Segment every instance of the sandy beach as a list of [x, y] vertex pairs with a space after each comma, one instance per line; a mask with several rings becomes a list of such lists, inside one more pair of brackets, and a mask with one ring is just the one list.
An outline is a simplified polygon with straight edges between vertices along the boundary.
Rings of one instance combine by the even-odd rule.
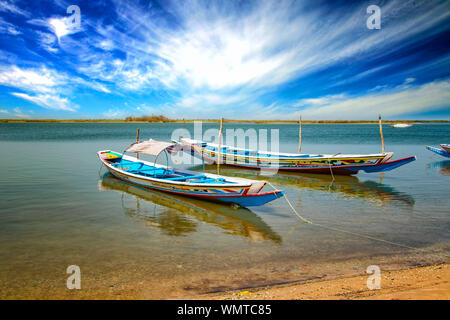
[[437, 265], [400, 270], [381, 272], [381, 289], [369, 290], [367, 286], [367, 281], [368, 275], [364, 275], [353, 277], [347, 277], [321, 281], [315, 281], [236, 291], [231, 291], [223, 293], [202, 295], [191, 298], [200, 299], [225, 300], [295, 300], [299, 299], [308, 300], [320, 300], [324, 299], [341, 300], [355, 300], [359, 299], [380, 300], [446, 300], [450, 299], [450, 267], [447, 263]]

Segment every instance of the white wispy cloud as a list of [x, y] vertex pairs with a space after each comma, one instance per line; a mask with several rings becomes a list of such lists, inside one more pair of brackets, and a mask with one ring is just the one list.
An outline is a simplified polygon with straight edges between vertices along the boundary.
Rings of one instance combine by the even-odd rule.
[[18, 107], [17, 107], [13, 109], [13, 117], [21, 118], [25, 118], [26, 119], [32, 117], [28, 114], [27, 114], [24, 112]]
[[81, 27], [77, 26], [75, 23], [74, 24], [70, 18], [70, 17], [63, 17], [59, 18], [51, 18], [47, 20], [47, 23], [49, 27], [54, 33], [58, 40], [59, 41], [60, 41], [62, 37], [79, 32], [80, 30], [81, 32]]
[[308, 104], [306, 100], [301, 101], [301, 105], [307, 108], [300, 111], [305, 118], [314, 119], [375, 119], [380, 114], [387, 118], [394, 118], [406, 114], [411, 114], [444, 109], [449, 106], [450, 96], [450, 80], [441, 80], [419, 85], [411, 85], [412, 79], [406, 79], [407, 86], [403, 85], [393, 88], [385, 89], [381, 91], [355, 97], [347, 96], [340, 96], [336, 97], [330, 96], [316, 98], [323, 102], [319, 105], [312, 103]]
[[[163, 107], [141, 105], [139, 112], [156, 110], [171, 113], [181, 109], [201, 117], [209, 116], [246, 114], [250, 117], [259, 117], [258, 108], [267, 112], [266, 117], [283, 115], [284, 105], [270, 101], [266, 107], [258, 101], [259, 97], [274, 90], [278, 86], [341, 63], [368, 61], [381, 57], [442, 32], [445, 27], [442, 22], [449, 18], [448, 3], [424, 0], [393, 0], [382, 2], [382, 30], [368, 30], [365, 23], [367, 3], [351, 4], [340, 10], [330, 10], [313, 2], [295, 2], [287, 0], [243, 2], [237, 1], [211, 1], [191, 0], [163, 2], [160, 8], [144, 6], [139, 2], [112, 0], [111, 7], [115, 12], [114, 21], [83, 16], [81, 27], [87, 34], [71, 37], [81, 30], [64, 15], [32, 18], [26, 22], [42, 29], [37, 32], [39, 45], [55, 57], [67, 53], [63, 62], [72, 67], [77, 75], [71, 76], [46, 68], [24, 69], [14, 66], [0, 68], [0, 83], [27, 91], [14, 95], [47, 108], [51, 105], [62, 110], [76, 110], [67, 97], [71, 86], [87, 87], [103, 93], [126, 94], [146, 94], [165, 90], [176, 93], [172, 96], [174, 102]], [[429, 87], [416, 85], [416, 80], [410, 75], [405, 75], [405, 82], [397, 88], [390, 88], [383, 82], [361, 97], [346, 93], [299, 99], [293, 102], [294, 108], [306, 109], [317, 117], [339, 115], [335, 108], [343, 108], [343, 115], [347, 112], [349, 103], [358, 102], [362, 111], [370, 109], [368, 105], [377, 106], [380, 101], [397, 102], [403, 107], [392, 106], [391, 115], [420, 109], [415, 103], [408, 109], [405, 95], [420, 91], [426, 95], [420, 99], [426, 106], [443, 106], [430, 93], [446, 82], [431, 82]], [[391, 68], [395, 62], [357, 70], [357, 73], [343, 79], [327, 79], [326, 88], [359, 81]], [[31, 18], [29, 14], [10, 1], [0, 0], [0, 11]], [[57, 5], [64, 9], [70, 3], [58, 0]], [[108, 114], [116, 114], [121, 110], [112, 108]]]
[[109, 51], [113, 50], [116, 47], [113, 41], [109, 39], [105, 40], [103, 40], [98, 43], [96, 43], [96, 46], [104, 50]]
[[27, 92], [13, 92], [12, 95], [26, 100], [48, 109], [68, 111], [75, 111], [79, 107], [64, 96], [71, 93], [74, 86], [87, 87], [101, 92], [108, 93], [112, 92], [106, 86], [98, 82], [85, 80], [79, 77], [75, 77], [49, 69], [44, 66], [40, 68], [30, 68], [26, 69], [15, 66], [0, 66], [0, 84], [6, 86], [20, 89]]
[[17, 27], [11, 23], [10, 23], [6, 21], [1, 17], [0, 18], [0, 33], [3, 33], [13, 35], [15, 36], [21, 34], [21, 30], [20, 32]]
[[323, 97], [302, 99], [294, 103], [293, 107], [317, 106], [321, 106], [329, 104], [330, 102], [334, 102], [342, 100], [346, 98], [346, 94], [339, 94], [337, 95], [328, 95]]
[[[46, 18], [34, 18], [27, 20], [28, 24], [47, 28], [53, 34], [57, 41], [59, 45], [62, 45], [61, 40], [65, 37], [83, 31], [83, 25], [75, 23], [74, 19], [70, 16], [66, 15], [67, 16], [57, 16]], [[49, 37], [47, 36], [44, 40], [48, 40]]]
[[[104, 25], [99, 22], [84, 21], [96, 31], [96, 36], [85, 40], [104, 51], [85, 53], [77, 67], [78, 71], [92, 78], [111, 83], [126, 91], [143, 91], [164, 88], [180, 91], [179, 107], [209, 106], [217, 111], [228, 103], [236, 105], [255, 101], [255, 91], [262, 93], [274, 87], [328, 67], [346, 59], [368, 59], [380, 56], [409, 44], [411, 40], [417, 41], [441, 31], [437, 26], [448, 17], [447, 3], [423, 1], [389, 1], [382, 7], [383, 17], [383, 29], [370, 33], [366, 28], [366, 4], [356, 5], [347, 10], [330, 11], [316, 6], [288, 1], [268, 1], [252, 3], [244, 9], [238, 2], [173, 1], [165, 5], [165, 9], [177, 23], [169, 23], [152, 8], [144, 8], [132, 2], [116, 0], [114, 4], [117, 16], [116, 25]], [[387, 64], [364, 71], [339, 84], [357, 81], [391, 66]], [[124, 59], [111, 59], [110, 48], [122, 51]], [[239, 98], [227, 98], [234, 90], [240, 90]], [[120, 43], [119, 48], [113, 43]]]
[[[134, 58], [134, 62], [152, 62], [154, 75], [164, 83], [169, 84], [182, 80], [194, 87], [216, 90], [243, 86], [258, 87], [275, 85], [328, 66], [339, 60], [362, 54], [368, 56], [382, 52], [385, 46], [390, 46], [425, 30], [446, 18], [448, 14], [442, 11], [446, 4], [432, 6], [427, 14], [419, 13], [413, 14], [407, 22], [388, 16], [384, 16], [385, 23], [382, 32], [368, 33], [363, 22], [366, 17], [365, 5], [347, 12], [326, 13], [317, 8], [308, 10], [301, 5], [293, 6], [291, 1], [256, 2], [255, 6], [245, 12], [240, 11], [238, 7], [230, 2], [210, 3], [206, 6], [204, 1], [188, 1], [172, 3], [168, 10], [175, 15], [180, 23], [178, 29], [151, 22], [151, 17], [143, 13], [141, 8], [119, 1], [116, 5], [119, 18], [138, 34], [128, 46], [125, 41], [124, 50]], [[396, 9], [400, 14], [403, 10], [411, 12], [409, 5], [396, 1], [390, 1], [386, 7], [386, 12]], [[115, 33], [115, 37], [126, 39], [129, 35]], [[427, 7], [425, 1], [418, 4]]]
[[17, 97], [27, 100], [47, 109], [60, 110], [70, 111], [74, 112], [79, 107], [72, 103], [66, 98], [55, 95], [46, 94], [42, 94], [30, 95], [25, 93], [21, 93], [13, 92], [11, 94]]
[[4, 12], [27, 17], [31, 15], [30, 14], [29, 12], [18, 7], [14, 2], [15, 1], [9, 1], [1, 0], [0, 3], [0, 12]]
[[111, 108], [106, 111], [107, 112], [102, 113], [102, 118], [107, 119], [124, 119], [125, 117], [130, 115], [130, 112], [127, 112], [126, 110], [118, 108]]
[[244, 102], [247, 97], [236, 94], [230, 94], [208, 93], [203, 94], [193, 94], [186, 97], [180, 100], [177, 104], [178, 107], [191, 109], [196, 108], [208, 108], [221, 107], [238, 103]]
[[16, 107], [9, 111], [5, 109], [0, 109], [0, 114], [2, 114], [5, 116], [3, 117], [14, 118], [30, 118], [31, 116], [25, 112], [20, 108], [18, 107]]
[[36, 31], [40, 43], [42, 48], [44, 48], [46, 51], [54, 53], [58, 52], [57, 42], [57, 38], [51, 33], [46, 32]]
[[111, 90], [106, 86], [93, 80], [89, 81], [83, 79], [78, 77], [73, 77], [69, 80], [73, 83], [76, 84], [93, 89], [100, 92], [107, 93], [111, 93]]
[[66, 83], [66, 77], [44, 66], [36, 69], [23, 69], [14, 65], [12, 66], [0, 66], [0, 84], [23, 89], [29, 91], [50, 92], [57, 86]]

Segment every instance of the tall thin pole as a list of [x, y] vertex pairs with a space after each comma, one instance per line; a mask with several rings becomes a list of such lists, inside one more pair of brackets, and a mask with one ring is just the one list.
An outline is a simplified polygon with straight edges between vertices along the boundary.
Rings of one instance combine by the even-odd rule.
[[379, 115], [379, 127], [381, 140], [382, 146], [382, 152], [384, 155], [385, 151], [385, 146], [384, 141], [382, 128], [382, 124], [381, 115]]
[[221, 118], [220, 121], [220, 125], [218, 147], [217, 167], [217, 172], [218, 176], [220, 174], [220, 170], [221, 154], [221, 143], [223, 127], [223, 118]]
[[301, 153], [302, 136], [302, 117], [300, 114], [299, 121], [299, 145], [298, 152]]
[[[139, 141], [140, 130], [138, 127], [137, 132], [136, 139], [136, 143], [140, 142]], [[136, 153], [136, 158], [139, 159], [139, 153]]]

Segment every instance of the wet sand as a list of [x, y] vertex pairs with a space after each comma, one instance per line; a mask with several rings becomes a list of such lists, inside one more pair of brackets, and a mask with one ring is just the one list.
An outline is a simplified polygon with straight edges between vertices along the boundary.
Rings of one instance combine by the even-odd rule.
[[301, 264], [297, 261], [275, 262], [261, 266], [219, 269], [201, 272], [187, 272], [185, 265], [177, 265], [170, 275], [157, 273], [147, 268], [145, 263], [133, 263], [127, 259], [118, 266], [114, 263], [107, 268], [98, 265], [83, 269], [82, 273], [81, 290], [68, 290], [66, 286], [67, 275], [58, 268], [51, 268], [47, 265], [25, 270], [15, 268], [14, 273], [21, 273], [19, 278], [10, 273], [0, 273], [0, 299], [83, 299], [157, 300], [172, 299], [212, 299], [216, 300], [249, 299], [269, 300], [274, 299], [450, 299], [450, 267], [442, 257], [428, 257], [421, 262], [419, 257], [395, 255], [389, 258], [383, 257], [369, 259], [381, 267], [381, 290], [369, 290], [366, 285], [369, 275], [364, 273], [370, 261], [363, 258], [349, 259], [336, 263]]
[[393, 271], [381, 272], [381, 280], [380, 289], [369, 290], [367, 286], [367, 279], [369, 275], [364, 275], [353, 277], [347, 277], [321, 281], [312, 281], [308, 282], [260, 288], [254, 290], [250, 289], [241, 291], [231, 291], [223, 293], [201, 295], [191, 298], [200, 299], [229, 300], [259, 299], [264, 300], [291, 300], [295, 299], [316, 300], [326, 299], [341, 300], [355, 300], [359, 299], [382, 300], [450, 300], [450, 266], [447, 264], [440, 264], [431, 266], [413, 268]]

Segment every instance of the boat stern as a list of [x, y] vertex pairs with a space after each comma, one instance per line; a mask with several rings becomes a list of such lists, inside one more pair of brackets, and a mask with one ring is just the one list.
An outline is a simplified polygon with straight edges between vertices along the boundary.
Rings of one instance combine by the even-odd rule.
[[258, 206], [263, 205], [274, 200], [275, 200], [284, 196], [284, 190], [276, 190], [274, 191], [266, 192], [262, 193], [248, 194], [244, 197], [220, 197], [216, 199], [223, 202], [235, 203], [243, 207]]
[[405, 158], [396, 160], [384, 162], [378, 165], [372, 166], [363, 167], [359, 170], [363, 170], [367, 173], [382, 172], [389, 171], [406, 164], [416, 160], [415, 156]]
[[394, 153], [392, 152], [387, 152], [385, 156], [380, 163], [384, 163], [388, 161], [393, 157]]

